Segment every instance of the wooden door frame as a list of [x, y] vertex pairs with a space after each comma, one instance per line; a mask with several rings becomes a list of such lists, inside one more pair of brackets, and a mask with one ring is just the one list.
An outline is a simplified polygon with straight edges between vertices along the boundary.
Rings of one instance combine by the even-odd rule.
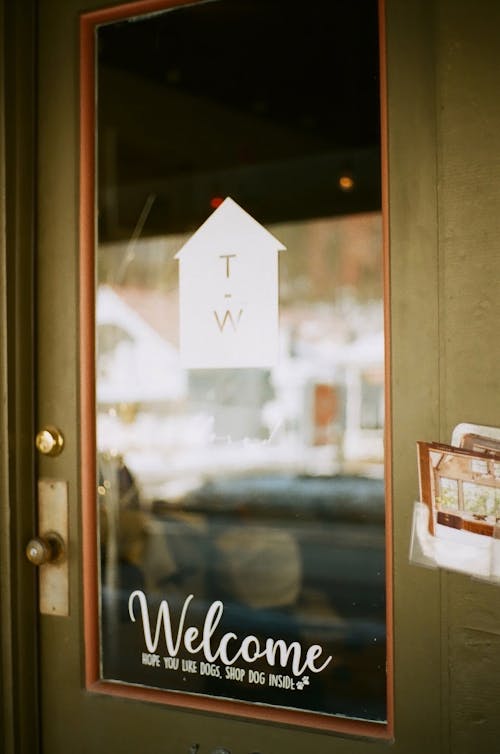
[[0, 86], [0, 192], [1, 198], [0, 263], [0, 388], [2, 399], [0, 410], [0, 577], [0, 726], [5, 753], [38, 751], [38, 677], [36, 573], [24, 557], [23, 545], [35, 532], [35, 507], [34, 406], [35, 372], [34, 360], [35, 178], [36, 65], [35, 60], [36, 12], [34, 0], [22, 0], [16, 3], [0, 0], [0, 38], [2, 82]]
[[[304, 727], [314, 732], [320, 730], [388, 741], [393, 738], [393, 651], [392, 548], [391, 403], [387, 380], [385, 386], [386, 419], [384, 443], [385, 447], [386, 593], [386, 709], [387, 719], [384, 723], [311, 713], [297, 709], [282, 709], [201, 695], [194, 699], [191, 695], [101, 680], [99, 664], [99, 640], [97, 551], [95, 493], [96, 465], [96, 416], [95, 395], [91, 387], [95, 373], [95, 251], [96, 173], [96, 44], [96, 28], [100, 25], [189, 5], [194, 0], [143, 0], [131, 2], [124, 1], [113, 7], [82, 14], [80, 22], [80, 225], [79, 229], [80, 249], [80, 410], [81, 432], [80, 440], [83, 559], [86, 688], [93, 692], [131, 699], [161, 703], [175, 707], [264, 721]], [[387, 206], [388, 201], [387, 172], [385, 59], [385, 0], [378, 0], [379, 32], [380, 103], [382, 134], [381, 157], [382, 170], [383, 274], [385, 344], [385, 370], [390, 373], [390, 302]]]

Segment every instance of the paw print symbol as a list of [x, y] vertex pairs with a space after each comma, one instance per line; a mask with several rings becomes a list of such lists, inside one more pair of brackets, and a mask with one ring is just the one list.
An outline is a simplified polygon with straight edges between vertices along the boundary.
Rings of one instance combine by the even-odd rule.
[[300, 681], [297, 681], [296, 686], [297, 690], [303, 691], [304, 687], [309, 685], [309, 678], [308, 676], [304, 676]]

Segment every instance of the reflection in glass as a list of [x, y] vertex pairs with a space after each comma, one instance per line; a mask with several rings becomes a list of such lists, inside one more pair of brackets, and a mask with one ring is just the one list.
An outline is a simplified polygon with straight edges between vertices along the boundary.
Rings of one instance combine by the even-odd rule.
[[[285, 3], [209, 2], [126, 23], [99, 28], [99, 233], [96, 277], [98, 503], [100, 519], [103, 678], [197, 694], [371, 720], [385, 720], [384, 338], [377, 108], [373, 110], [372, 133], [358, 122], [357, 144], [349, 128], [335, 129], [332, 104], [348, 106], [346, 86], [325, 104], [325, 83], [354, 73], [377, 104], [376, 3], [363, 3], [370, 32], [361, 60], [334, 70], [324, 28], [339, 20], [337, 4], [319, 2], [310, 5], [317, 39], [313, 59], [307, 53], [302, 17], [291, 18], [288, 42], [261, 59], [252, 46], [251, 29], [260, 25], [265, 36], [281, 15]], [[228, 194], [287, 248], [279, 254], [279, 358], [273, 367], [184, 369], [179, 356], [179, 262], [174, 256]], [[206, 78], [204, 53], [215, 64], [225, 52], [227, 61], [220, 80]], [[191, 43], [202, 27], [216, 60], [205, 50], [196, 57]], [[347, 193], [338, 182], [346, 163], [360, 174]], [[301, 43], [304, 70], [296, 70], [296, 51]], [[269, 89], [267, 78], [279, 77], [279, 89]], [[347, 10], [343, 23], [354, 23]]]

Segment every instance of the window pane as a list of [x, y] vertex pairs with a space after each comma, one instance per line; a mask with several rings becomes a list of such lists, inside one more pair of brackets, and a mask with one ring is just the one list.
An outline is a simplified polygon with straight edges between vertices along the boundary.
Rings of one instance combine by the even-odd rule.
[[98, 494], [101, 564], [101, 656], [102, 678], [172, 691], [204, 696], [383, 722], [386, 718], [385, 550], [383, 448], [384, 345], [380, 190], [377, 3], [312, 2], [300, 10], [288, 2], [219, 1], [177, 7], [167, 12], [99, 27], [98, 114], [97, 395]]

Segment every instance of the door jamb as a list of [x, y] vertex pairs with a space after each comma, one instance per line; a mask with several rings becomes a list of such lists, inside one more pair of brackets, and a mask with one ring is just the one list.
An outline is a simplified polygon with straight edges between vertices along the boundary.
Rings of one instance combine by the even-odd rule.
[[25, 558], [22, 546], [35, 532], [35, 471], [34, 434], [35, 412], [34, 394], [35, 380], [34, 357], [34, 288], [35, 178], [36, 44], [36, 4], [34, 0], [24, 0], [18, 3], [0, 0], [0, 39], [2, 48], [0, 95], [0, 215], [0, 389], [2, 397], [0, 412], [0, 498], [4, 501], [0, 508], [0, 720], [5, 754], [39, 751], [37, 620], [36, 574]]

